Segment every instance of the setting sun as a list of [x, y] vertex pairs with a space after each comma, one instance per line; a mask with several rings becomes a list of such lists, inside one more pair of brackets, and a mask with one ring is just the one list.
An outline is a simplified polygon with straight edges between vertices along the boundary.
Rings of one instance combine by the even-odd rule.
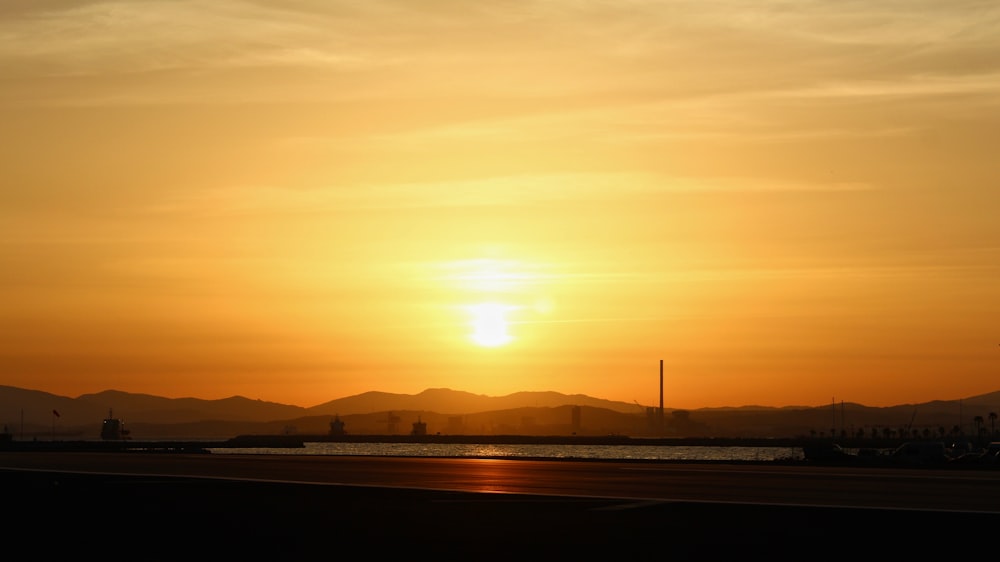
[[508, 332], [508, 323], [506, 315], [513, 307], [493, 302], [486, 302], [466, 307], [470, 314], [472, 331], [469, 337], [478, 345], [485, 347], [498, 347], [511, 342], [513, 338]]
[[446, 262], [436, 265], [446, 272], [438, 280], [442, 289], [460, 302], [465, 316], [463, 325], [469, 329], [464, 335], [473, 343], [479, 346], [490, 348], [503, 346], [516, 340], [509, 330], [511, 322], [508, 316], [513, 311], [524, 307], [524, 303], [532, 298], [544, 281], [538, 266], [516, 260], [489, 258], [479, 258]]

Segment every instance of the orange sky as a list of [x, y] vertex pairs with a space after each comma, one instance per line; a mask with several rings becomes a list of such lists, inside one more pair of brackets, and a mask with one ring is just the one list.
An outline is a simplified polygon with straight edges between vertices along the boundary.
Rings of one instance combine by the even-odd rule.
[[819, 405], [841, 400], [879, 406], [958, 398], [1000, 390], [1000, 34], [1000, 6], [994, 2], [599, 2], [211, 1], [3, 1], [0, 11], [0, 383], [72, 396], [109, 389], [177, 397], [221, 398], [236, 395], [306, 406], [371, 390], [408, 393], [443, 387], [490, 395], [545, 390], [657, 405], [659, 360], [665, 360], [664, 406]]

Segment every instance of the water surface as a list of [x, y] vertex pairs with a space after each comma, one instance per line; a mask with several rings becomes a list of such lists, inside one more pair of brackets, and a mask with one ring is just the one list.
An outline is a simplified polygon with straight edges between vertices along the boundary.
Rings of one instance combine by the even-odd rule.
[[698, 446], [604, 445], [550, 444], [446, 444], [424, 443], [360, 443], [306, 442], [304, 448], [211, 448], [213, 454], [336, 455], [373, 456], [457, 457], [488, 457], [631, 460], [694, 460], [717, 461], [753, 461], [800, 460], [804, 458], [801, 448], [795, 447]]

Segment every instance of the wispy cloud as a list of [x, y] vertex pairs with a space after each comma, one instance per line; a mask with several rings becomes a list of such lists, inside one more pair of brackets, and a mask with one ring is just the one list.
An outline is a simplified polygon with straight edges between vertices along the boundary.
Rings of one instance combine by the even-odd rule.
[[605, 200], [618, 201], [638, 194], [661, 193], [747, 193], [868, 191], [876, 187], [862, 182], [810, 182], [758, 177], [673, 177], [639, 173], [517, 175], [449, 181], [361, 185], [307, 189], [290, 189], [278, 186], [242, 186], [207, 190], [181, 198], [165, 200], [140, 210], [144, 214], [161, 215], [226, 216], [280, 216], [301, 214], [316, 215], [346, 213], [358, 210], [456, 208], [500, 206], [524, 206], [571, 202], [575, 204]]

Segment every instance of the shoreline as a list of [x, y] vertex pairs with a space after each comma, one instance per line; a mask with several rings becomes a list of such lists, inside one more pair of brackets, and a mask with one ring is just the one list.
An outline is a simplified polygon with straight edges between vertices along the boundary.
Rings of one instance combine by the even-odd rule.
[[325, 434], [247, 434], [226, 438], [122, 439], [118, 440], [86, 439], [64, 440], [33, 440], [0, 439], [0, 450], [89, 450], [166, 449], [189, 450], [201, 448], [245, 448], [249, 447], [300, 448], [306, 443], [374, 443], [548, 445], [640, 446], [739, 447], [766, 447], [799, 448], [834, 445], [845, 448], [893, 449], [908, 442], [921, 442], [925, 440], [873, 439], [840, 439], [797, 437], [636, 437], [620, 435], [583, 436], [571, 435], [439, 435], [361, 434], [329, 435]]
[[617, 436], [549, 436], [503, 435], [348, 435], [339, 436], [318, 435], [240, 435], [228, 439], [118, 440], [38, 440], [24, 441], [12, 440], [0, 441], [0, 451], [102, 451], [151, 450], [189, 452], [211, 449], [236, 448], [303, 448], [306, 443], [367, 443], [434, 444], [526, 445], [650, 446], [761, 447], [799, 448], [808, 446], [810, 440], [782, 438], [652, 438]]

